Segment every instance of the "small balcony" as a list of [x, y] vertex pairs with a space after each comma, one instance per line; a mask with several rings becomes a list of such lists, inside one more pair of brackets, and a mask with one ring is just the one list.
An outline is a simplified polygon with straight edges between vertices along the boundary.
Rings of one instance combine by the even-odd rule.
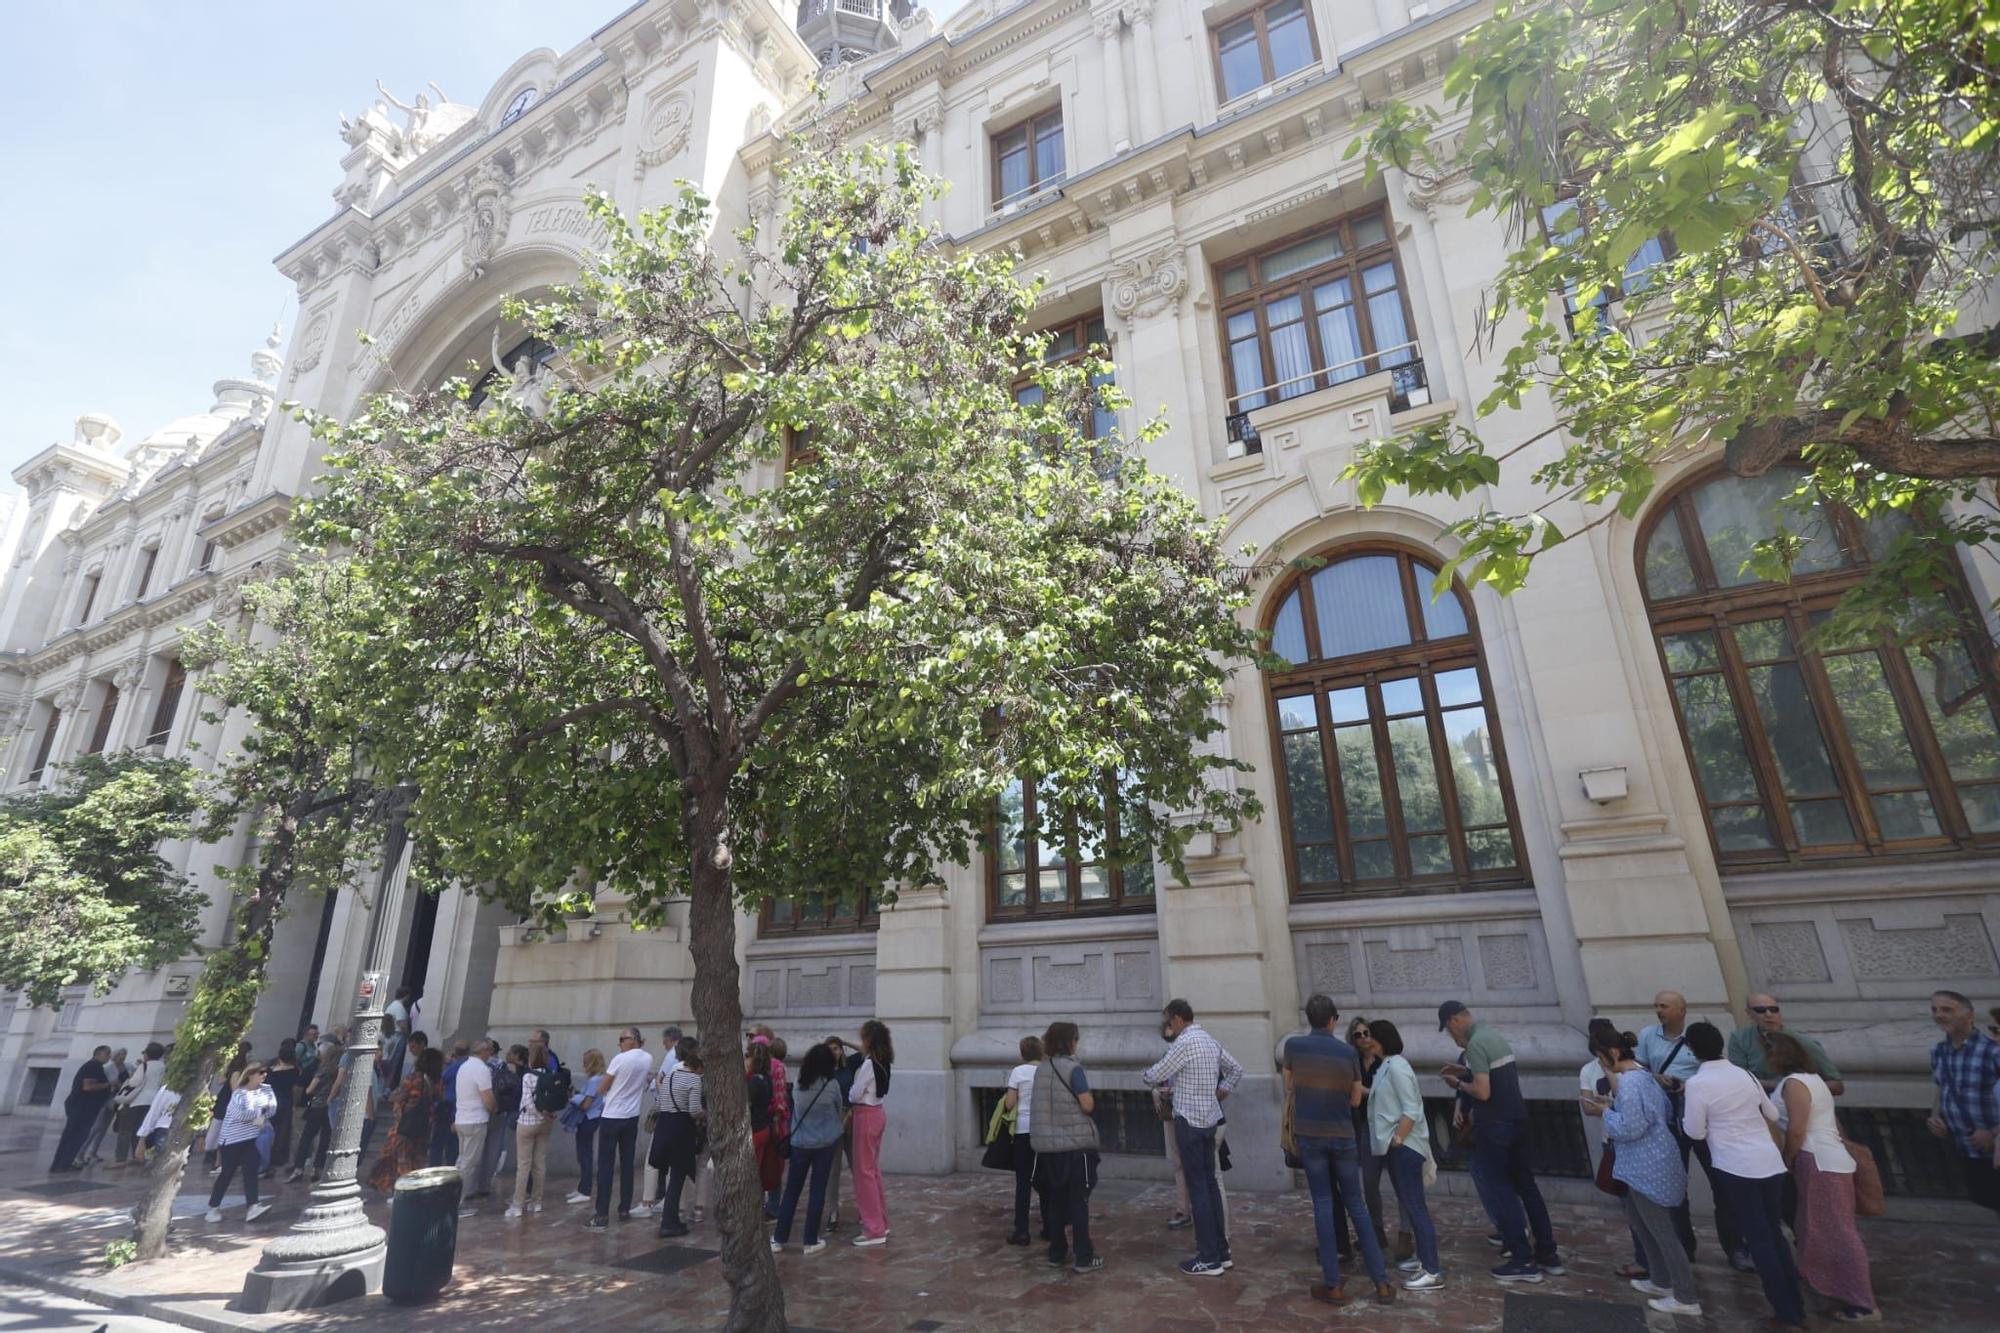
[[1227, 402], [1226, 427], [1230, 458], [1261, 453], [1262, 441], [1250, 416], [1256, 409], [1387, 371], [1390, 378], [1389, 407], [1393, 414], [1431, 403], [1431, 393], [1418, 342], [1414, 340], [1330, 366], [1309, 370], [1273, 384], [1259, 386], [1233, 396]]

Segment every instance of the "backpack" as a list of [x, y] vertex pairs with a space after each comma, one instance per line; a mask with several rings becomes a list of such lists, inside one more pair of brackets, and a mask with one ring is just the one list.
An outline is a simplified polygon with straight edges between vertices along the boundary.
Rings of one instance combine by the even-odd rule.
[[572, 1091], [572, 1078], [570, 1070], [565, 1066], [558, 1065], [554, 1071], [543, 1070], [538, 1075], [533, 1100], [535, 1109], [544, 1114], [558, 1114], [566, 1108]]
[[499, 1112], [518, 1111], [520, 1100], [520, 1074], [514, 1067], [503, 1062], [499, 1067], [493, 1069], [493, 1089]]

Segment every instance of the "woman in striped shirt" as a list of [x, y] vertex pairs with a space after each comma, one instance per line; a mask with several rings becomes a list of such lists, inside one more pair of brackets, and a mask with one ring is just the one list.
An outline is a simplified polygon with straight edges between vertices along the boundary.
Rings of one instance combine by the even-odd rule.
[[273, 1090], [265, 1086], [266, 1065], [252, 1061], [245, 1066], [225, 1104], [219, 1132], [220, 1170], [211, 1191], [205, 1220], [213, 1223], [222, 1221], [221, 1206], [233, 1176], [241, 1169], [247, 1208], [245, 1222], [255, 1221], [270, 1209], [258, 1200], [259, 1153], [257, 1139], [276, 1111], [277, 1098]]

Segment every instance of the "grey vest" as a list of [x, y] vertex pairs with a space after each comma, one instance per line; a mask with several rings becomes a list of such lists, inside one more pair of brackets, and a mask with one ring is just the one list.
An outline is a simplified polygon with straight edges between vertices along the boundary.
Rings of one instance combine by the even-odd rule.
[[1037, 1068], [1031, 1090], [1031, 1121], [1030, 1140], [1035, 1153], [1042, 1154], [1099, 1149], [1099, 1139], [1094, 1121], [1083, 1112], [1078, 1097], [1071, 1091], [1068, 1080], [1077, 1063], [1066, 1057], [1051, 1057]]

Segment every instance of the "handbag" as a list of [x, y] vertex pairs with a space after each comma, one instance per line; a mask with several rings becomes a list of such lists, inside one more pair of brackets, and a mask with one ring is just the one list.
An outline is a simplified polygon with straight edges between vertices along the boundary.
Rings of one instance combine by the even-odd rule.
[[1615, 1146], [1607, 1139], [1600, 1156], [1594, 1179], [1595, 1187], [1601, 1192], [1614, 1197], [1623, 1197], [1629, 1194], [1629, 1186], [1621, 1180], [1616, 1179], [1613, 1173], [1615, 1165]]
[[1846, 1140], [1844, 1144], [1855, 1162], [1854, 1183], [1855, 1209], [1857, 1216], [1881, 1216], [1885, 1210], [1884, 1186], [1879, 1167], [1872, 1152], [1865, 1146]]

